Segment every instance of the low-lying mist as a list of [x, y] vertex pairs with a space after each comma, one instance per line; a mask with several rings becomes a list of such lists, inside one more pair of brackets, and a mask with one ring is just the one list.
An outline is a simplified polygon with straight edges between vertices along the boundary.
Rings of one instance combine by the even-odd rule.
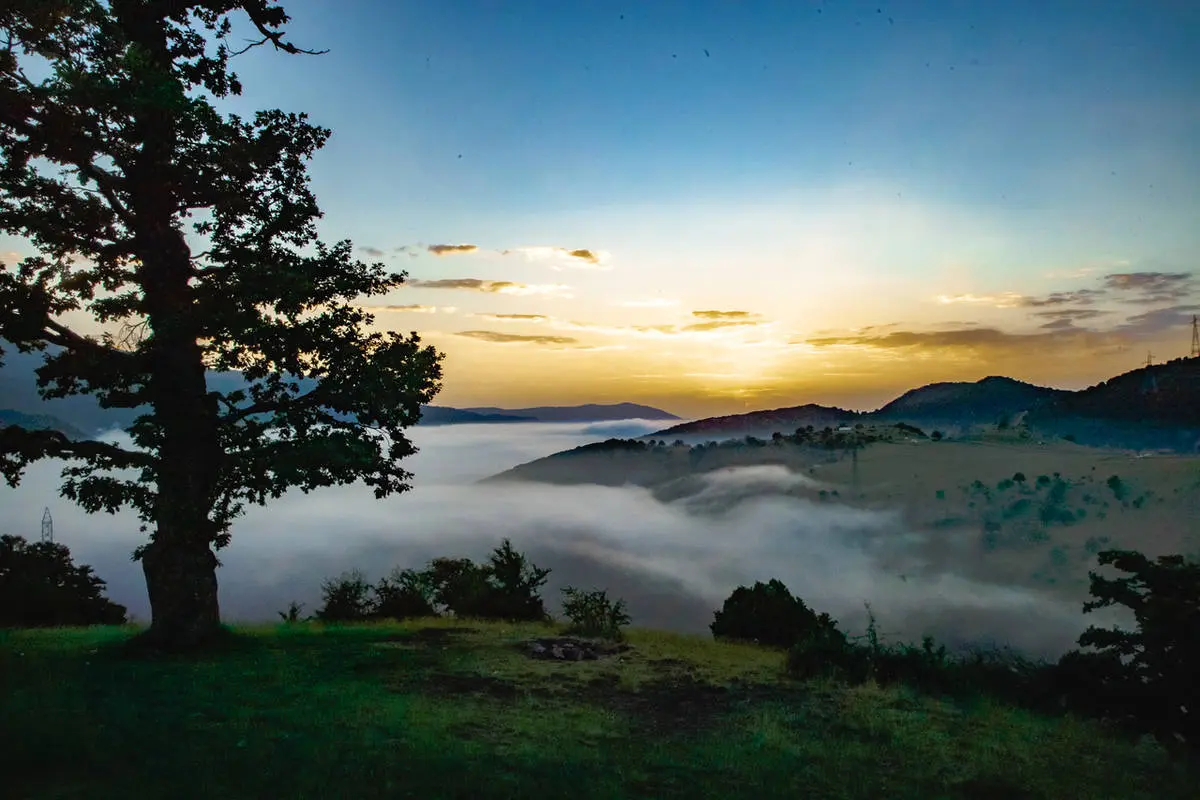
[[[698, 477], [699, 490], [677, 500], [660, 501], [646, 488], [475, 482], [519, 463], [611, 436], [612, 426], [522, 423], [415, 428], [410, 435], [422, 451], [406, 463], [415, 476], [413, 491], [380, 501], [363, 485], [291, 493], [265, 507], [253, 508], [234, 524], [232, 545], [219, 553], [222, 614], [226, 620], [272, 620], [292, 599], [306, 604], [306, 613], [319, 607], [321, 580], [357, 566], [374, 581], [396, 565], [418, 567], [437, 555], [482, 559], [506, 536], [536, 564], [552, 570], [543, 594], [556, 610], [563, 585], [605, 589], [627, 601], [635, 625], [704, 633], [721, 603], [736, 586], [777, 577], [813, 608], [831, 613], [849, 633], [862, 632], [868, 602], [886, 639], [914, 641], [927, 632], [954, 646], [976, 641], [1006, 644], [1034, 655], [1054, 656], [1071, 646], [1088, 621], [1077, 603], [1065, 603], [1030, 590], [972, 580], [953, 571], [954, 558], [942, 553], [935, 565], [921, 555], [926, 538], [903, 527], [899, 515], [813, 502], [781, 493], [813, 480], [778, 467], [732, 469]], [[19, 488], [0, 487], [4, 531], [37, 540], [44, 505], [51, 507], [57, 540], [69, 546], [77, 562], [91, 564], [108, 584], [108, 595], [145, 621], [150, 613], [140, 564], [130, 561], [131, 550], [144, 540], [133, 513], [88, 515], [58, 495], [60, 463], [42, 462], [29, 469]], [[649, 424], [624, 422], [625, 431]]]

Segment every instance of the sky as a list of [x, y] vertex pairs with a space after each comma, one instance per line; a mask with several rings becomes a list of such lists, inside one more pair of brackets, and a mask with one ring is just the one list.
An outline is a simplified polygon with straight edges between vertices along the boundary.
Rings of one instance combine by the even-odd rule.
[[[541, 594], [549, 610], [558, 616], [562, 586], [608, 590], [608, 597], [625, 599], [636, 626], [708, 635], [714, 612], [737, 586], [778, 578], [811, 607], [830, 614], [852, 635], [863, 632], [869, 602], [888, 641], [916, 641], [926, 633], [951, 646], [998, 642], [1038, 656], [1056, 657], [1071, 646], [1088, 623], [1106, 624], [1105, 613], [1082, 615], [1082, 599], [1002, 582], [978, 552], [978, 538], [947, 531], [920, 533], [905, 529], [898, 512], [868, 511], [786, 495], [800, 484], [825, 484], [777, 465], [721, 470], [697, 477], [698, 493], [672, 501], [660, 500], [648, 489], [631, 485], [476, 484], [478, 480], [523, 462], [606, 437], [603, 426], [530, 423], [417, 427], [410, 434], [421, 450], [405, 464], [415, 474], [412, 491], [378, 501], [361, 482], [308, 493], [293, 491], [264, 507], [253, 506], [234, 523], [232, 545], [221, 551], [218, 577], [222, 618], [227, 621], [271, 621], [293, 601], [304, 604], [304, 615], [320, 608], [322, 581], [359, 568], [372, 584], [395, 568], [421, 568], [435, 556], [464, 557], [483, 562], [505, 536], [537, 566], [552, 570]], [[46, 459], [31, 466], [16, 489], [0, 483], [0, 499], [10, 532], [37, 541], [44, 508], [51, 509], [55, 542], [67, 545], [76, 564], [89, 564], [107, 584], [105, 594], [144, 623], [150, 612], [141, 565], [128, 554], [146, 539], [133, 512], [89, 514], [57, 494], [62, 464]], [[128, 444], [123, 431], [105, 438]]]
[[[1192, 314], [1200, 312], [1200, 51], [1200, 5], [1186, 0], [950, 2], [699, 2], [679, 3], [292, 1], [289, 38], [324, 55], [290, 56], [258, 47], [233, 61], [247, 91], [223, 108], [245, 114], [264, 107], [306, 112], [334, 135], [311, 165], [326, 240], [353, 239], [361, 257], [407, 271], [408, 285], [372, 302], [379, 328], [416, 332], [447, 355], [440, 405], [505, 407], [634, 400], [690, 417], [818, 402], [868, 410], [921, 383], [999, 375], [1076, 389], [1147, 363], [1187, 355]], [[0, 250], [24, 251], [10, 238]]]

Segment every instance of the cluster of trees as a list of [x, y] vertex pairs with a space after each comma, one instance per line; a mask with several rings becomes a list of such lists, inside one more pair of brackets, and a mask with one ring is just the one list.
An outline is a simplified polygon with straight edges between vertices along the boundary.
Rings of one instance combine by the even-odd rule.
[[28, 542], [22, 536], [0, 535], [0, 627], [41, 627], [104, 624], [122, 624], [126, 622], [126, 608], [109, 600], [103, 594], [106, 583], [95, 574], [90, 566], [74, 564], [68, 546], [52, 542]]
[[830, 677], [848, 681], [903, 682], [924, 690], [952, 695], [989, 694], [1045, 712], [1071, 711], [1117, 723], [1131, 731], [1150, 733], [1165, 743], [1200, 747], [1200, 687], [1194, 679], [1200, 672], [1200, 564], [1175, 555], [1152, 560], [1132, 550], [1103, 550], [1097, 561], [1127, 574], [1113, 579], [1091, 571], [1090, 601], [1083, 606], [1084, 613], [1118, 604], [1134, 611], [1135, 630], [1091, 626], [1078, 639], [1079, 646], [1053, 663], [1031, 661], [1010, 652], [974, 650], [953, 655], [926, 636], [921, 645], [884, 645], [877, 634], [873, 616], [865, 637], [849, 638], [828, 614], [815, 612], [777, 580], [737, 588], [716, 613], [711, 628], [714, 637], [746, 640], [787, 649], [787, 670], [797, 678]]
[[[491, 620], [551, 622], [540, 593], [552, 570], [536, 567], [505, 538], [484, 563], [475, 563], [466, 558], [435, 558], [423, 569], [398, 568], [374, 584], [369, 583], [358, 569], [326, 581], [322, 587], [323, 604], [313, 618], [328, 623], [448, 616]], [[565, 616], [570, 624], [569, 631], [583, 635], [621, 639], [621, 628], [631, 623], [623, 600], [610, 601], [605, 590], [587, 591], [568, 586], [563, 588]], [[298, 621], [300, 607], [294, 602], [287, 612], [279, 612], [284, 621]]]

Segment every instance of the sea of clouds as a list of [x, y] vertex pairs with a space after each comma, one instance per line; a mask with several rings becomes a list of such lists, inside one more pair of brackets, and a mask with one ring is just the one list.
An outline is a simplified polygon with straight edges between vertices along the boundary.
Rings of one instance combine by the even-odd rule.
[[[887, 638], [914, 641], [927, 632], [952, 644], [996, 641], [1039, 655], [1055, 655], [1070, 647], [1086, 623], [1079, 606], [1021, 588], [980, 582], [955, 573], [953, 553], [942, 552], [934, 566], [923, 555], [929, 542], [903, 526], [898, 514], [860, 510], [783, 494], [813, 480], [775, 465], [724, 470], [701, 477], [695, 492], [667, 502], [641, 487], [561, 486], [527, 483], [476, 483], [511, 466], [590, 442], [653, 432], [655, 422], [628, 421], [602, 424], [501, 424], [418, 427], [409, 432], [421, 451], [405, 464], [415, 475], [412, 491], [380, 501], [362, 484], [289, 494], [263, 507], [254, 507], [234, 524], [232, 545], [219, 553], [222, 614], [226, 620], [271, 620], [294, 599], [311, 611], [319, 607], [321, 580], [360, 567], [373, 581], [397, 566], [420, 567], [437, 555], [483, 559], [506, 536], [536, 564], [553, 570], [542, 594], [556, 610], [561, 587], [603, 588], [626, 600], [636, 625], [706, 633], [714, 611], [736, 586], [777, 577], [816, 610], [829, 612], [851, 633], [862, 632], [868, 602]], [[130, 551], [144, 540], [133, 513], [88, 515], [58, 495], [60, 463], [40, 462], [28, 470], [19, 488], [0, 487], [4, 531], [37, 539], [44, 506], [52, 510], [56, 540], [69, 546], [77, 562], [91, 564], [108, 584], [108, 595], [145, 621], [150, 617], [141, 565], [130, 560]]]

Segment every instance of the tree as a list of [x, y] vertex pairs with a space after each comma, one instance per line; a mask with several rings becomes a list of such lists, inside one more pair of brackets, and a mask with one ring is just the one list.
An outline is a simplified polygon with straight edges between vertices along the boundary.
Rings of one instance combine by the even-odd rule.
[[[303, 490], [363, 480], [381, 497], [410, 488], [400, 460], [416, 451], [404, 433], [440, 388], [441, 355], [412, 335], [370, 332], [373, 317], [356, 303], [401, 287], [406, 274], [356, 260], [350, 242], [322, 243], [315, 228], [321, 213], [308, 185], [307, 162], [331, 134], [302, 115], [264, 110], [249, 120], [219, 112], [213, 103], [242, 91], [225, 39], [240, 11], [262, 37], [243, 50], [265, 43], [291, 54], [305, 52], [284, 39], [285, 11], [267, 0], [16, 0], [0, 7], [0, 230], [30, 242], [40, 254], [0, 268], [0, 338], [23, 352], [44, 352], [37, 383], [44, 398], [92, 392], [103, 406], [142, 411], [128, 430], [135, 447], [74, 439], [58, 432], [9, 426], [0, 431], [0, 468], [13, 486], [31, 461], [48, 457], [67, 459], [62, 492], [90, 512], [133, 507], [150, 539], [133, 554], [142, 561], [153, 616], [147, 638], [165, 647], [195, 647], [219, 630], [215, 551], [228, 544], [231, 524], [247, 503], [262, 504], [293, 486]], [[207, 370], [240, 371], [246, 387], [221, 393], [208, 385]], [[87, 314], [103, 334], [88, 335], [65, 322], [65, 313]]]
[[29, 544], [22, 536], [0, 535], [0, 627], [35, 627], [68, 625], [123, 624], [126, 620], [126, 608], [110, 601], [102, 594], [106, 583], [94, 574], [90, 566], [73, 564], [68, 546], [46, 541]]
[[1085, 613], [1119, 604], [1132, 611], [1137, 625], [1134, 631], [1090, 626], [1077, 640], [1082, 647], [1094, 647], [1100, 656], [1118, 660], [1124, 666], [1116, 694], [1124, 710], [1135, 709], [1147, 729], [1166, 740], [1180, 735], [1192, 746], [1200, 745], [1200, 690], [1194, 678], [1200, 670], [1200, 564], [1179, 555], [1160, 556], [1154, 561], [1138, 551], [1108, 550], [1098, 553], [1098, 562], [1127, 573], [1127, 577], [1107, 578], [1089, 571], [1091, 600], [1082, 606]]

